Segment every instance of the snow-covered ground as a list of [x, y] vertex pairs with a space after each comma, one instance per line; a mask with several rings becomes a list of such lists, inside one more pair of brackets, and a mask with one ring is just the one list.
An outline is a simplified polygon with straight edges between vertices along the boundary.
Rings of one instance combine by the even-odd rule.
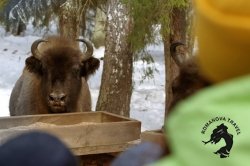
[[[150, 53], [154, 56], [155, 66], [159, 72], [154, 74], [154, 79], [144, 80], [143, 83], [140, 83], [142, 74], [143, 66], [145, 66], [142, 61], [138, 61], [134, 63], [134, 73], [133, 78], [135, 83], [132, 97], [131, 106], [131, 118], [137, 119], [142, 122], [142, 130], [158, 129], [162, 127], [164, 119], [164, 105], [165, 100], [164, 85], [165, 79], [163, 50], [163, 46], [149, 46], [148, 49]], [[6, 35], [3, 29], [0, 26], [0, 65], [1, 63], [0, 72], [0, 116], [9, 116], [8, 106], [10, 94], [13, 87], [16, 81], [20, 75], [24, 66], [24, 62], [26, 58], [30, 53], [30, 47], [33, 41], [39, 38], [39, 32], [34, 32], [31, 27], [26, 31], [24, 36], [18, 36]], [[95, 109], [99, 91], [101, 81], [102, 67], [102, 61], [101, 66], [96, 74], [90, 78], [89, 83], [91, 90], [93, 110]], [[94, 53], [94, 57], [103, 57], [104, 51], [104, 47], [96, 49]]]

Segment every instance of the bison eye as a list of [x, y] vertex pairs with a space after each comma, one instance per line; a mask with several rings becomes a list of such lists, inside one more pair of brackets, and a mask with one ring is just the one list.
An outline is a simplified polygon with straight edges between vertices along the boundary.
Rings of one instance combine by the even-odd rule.
[[80, 74], [80, 69], [78, 68], [73, 68], [72, 71], [73, 76], [78, 77], [82, 76]]

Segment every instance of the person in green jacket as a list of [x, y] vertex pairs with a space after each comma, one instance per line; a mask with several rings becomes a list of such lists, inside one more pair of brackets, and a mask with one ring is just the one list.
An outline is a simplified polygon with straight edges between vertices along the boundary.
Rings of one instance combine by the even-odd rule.
[[167, 120], [166, 125], [166, 131], [171, 152], [170, 155], [152, 165], [156, 166], [209, 166], [213, 165], [220, 166], [244, 166], [249, 165], [250, 157], [250, 59], [250, 0], [194, 0], [196, 13], [197, 33], [199, 49], [197, 58], [201, 73], [205, 78], [213, 83], [213, 85], [198, 92], [196, 94], [181, 102], [176, 106]]

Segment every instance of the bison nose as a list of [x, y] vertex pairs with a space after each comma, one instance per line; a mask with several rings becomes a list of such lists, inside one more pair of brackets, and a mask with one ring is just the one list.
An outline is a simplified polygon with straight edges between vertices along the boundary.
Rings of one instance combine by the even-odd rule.
[[66, 94], [62, 93], [51, 93], [49, 96], [49, 100], [53, 102], [64, 102], [66, 98]]

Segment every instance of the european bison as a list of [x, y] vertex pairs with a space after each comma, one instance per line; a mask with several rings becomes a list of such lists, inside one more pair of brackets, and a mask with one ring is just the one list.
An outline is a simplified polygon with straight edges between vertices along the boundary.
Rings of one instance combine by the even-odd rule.
[[[26, 59], [25, 66], [22, 74], [16, 83], [11, 94], [9, 106], [11, 116], [20, 115], [40, 114], [51, 113], [63, 113], [70, 112], [91, 111], [91, 98], [89, 88], [87, 82], [88, 77], [98, 69], [100, 61], [93, 57], [93, 47], [91, 43], [84, 39], [78, 39], [75, 41], [56, 36], [52, 36], [45, 39], [36, 40], [32, 45], [31, 50], [32, 55]], [[78, 42], [84, 42], [87, 48], [86, 53], [82, 53], [78, 46]]]
[[180, 101], [190, 96], [199, 90], [210, 85], [210, 83], [200, 75], [198, 66], [197, 65], [196, 61], [195, 56], [190, 57], [186, 57], [187, 49], [186, 49], [184, 44], [180, 42], [175, 42], [171, 44], [170, 51], [171, 55], [175, 62], [178, 66], [180, 70], [179, 74], [174, 80], [172, 84], [173, 99], [171, 104], [170, 109], [174, 106]]

